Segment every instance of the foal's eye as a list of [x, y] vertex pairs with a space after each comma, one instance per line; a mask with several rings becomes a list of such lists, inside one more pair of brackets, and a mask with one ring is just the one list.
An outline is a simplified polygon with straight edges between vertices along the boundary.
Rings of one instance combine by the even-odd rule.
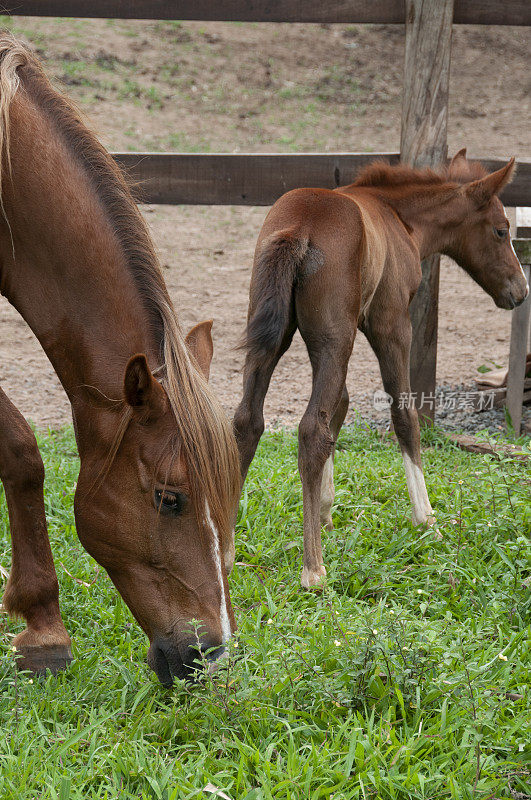
[[507, 238], [508, 233], [508, 229], [506, 228], [500, 229], [494, 228], [494, 231], [498, 239], [503, 239]]
[[154, 489], [154, 503], [156, 510], [162, 514], [174, 516], [178, 516], [184, 509], [186, 502], [186, 496], [182, 493], [159, 489]]

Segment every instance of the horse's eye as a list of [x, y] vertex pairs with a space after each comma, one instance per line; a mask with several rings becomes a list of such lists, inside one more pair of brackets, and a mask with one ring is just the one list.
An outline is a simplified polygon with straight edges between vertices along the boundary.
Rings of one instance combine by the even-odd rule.
[[507, 238], [508, 233], [508, 229], [506, 228], [500, 229], [494, 228], [494, 231], [498, 239], [503, 239]]
[[186, 502], [186, 498], [184, 494], [178, 492], [174, 492], [169, 490], [155, 489], [154, 492], [154, 503], [156, 510], [162, 514], [174, 516], [178, 516], [184, 509]]

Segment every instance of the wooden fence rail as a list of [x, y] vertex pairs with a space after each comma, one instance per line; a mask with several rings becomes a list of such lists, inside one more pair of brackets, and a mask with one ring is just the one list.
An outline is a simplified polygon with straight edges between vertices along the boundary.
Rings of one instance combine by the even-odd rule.
[[[405, 23], [404, 0], [307, 0], [192, 0], [96, 0], [4, 0], [2, 7], [4, 13], [12, 15], [94, 18], [225, 21], [344, 23], [373, 23], [394, 24]], [[531, 25], [531, 3], [527, 0], [455, 0], [454, 23], [463, 24], [506, 25]]]
[[[352, 182], [360, 169], [373, 160], [381, 157], [395, 164], [399, 154], [381, 153], [305, 154], [233, 154], [143, 153], [113, 153], [116, 160], [140, 186], [139, 195], [144, 202], [167, 204], [260, 205], [270, 205], [284, 192], [304, 185], [326, 188], [332, 188]], [[502, 198], [506, 206], [531, 206], [531, 159], [518, 160], [516, 178], [505, 188]], [[501, 160], [481, 159], [488, 170], [495, 170], [507, 163]]]

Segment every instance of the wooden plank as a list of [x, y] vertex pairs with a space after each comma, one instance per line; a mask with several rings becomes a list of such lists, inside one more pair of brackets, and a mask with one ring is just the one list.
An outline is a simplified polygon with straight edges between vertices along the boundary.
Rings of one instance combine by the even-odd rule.
[[[525, 301], [512, 312], [509, 364], [507, 383], [506, 405], [515, 434], [519, 435], [521, 427], [522, 413], [527, 354], [527, 345], [531, 306], [531, 298], [529, 294]], [[530, 265], [522, 265], [528, 282], [530, 278]]]
[[516, 238], [522, 239], [531, 238], [531, 207], [516, 207]]
[[[140, 195], [146, 202], [173, 204], [271, 205], [286, 191], [303, 186], [331, 188], [352, 182], [360, 168], [379, 156], [372, 154], [228, 154], [147, 154], [122, 153], [113, 155], [118, 162], [140, 186]], [[399, 156], [395, 154], [379, 154], [392, 162], [396, 162]]]
[[503, 446], [496, 442], [481, 440], [473, 436], [453, 433], [448, 433], [445, 437], [460, 448], [466, 451], [483, 455], [487, 454], [499, 458], [513, 458], [519, 461], [525, 462], [529, 459], [529, 455], [516, 446], [508, 444]]
[[[144, 19], [220, 21], [347, 23], [403, 23], [405, 19], [403, 0], [330, 0], [326, 2], [319, 0], [205, 0], [114, 0], [19, 0], [5, 0], [2, 4], [3, 13], [22, 16]], [[454, 22], [461, 24], [506, 25], [531, 25], [531, 5], [528, 0], [456, 0]]]
[[[351, 182], [361, 168], [375, 159], [384, 159], [396, 164], [399, 155], [390, 153], [274, 154], [130, 153], [113, 153], [118, 163], [129, 173], [133, 180], [139, 182], [140, 195], [147, 203], [182, 204], [270, 205], [285, 191], [302, 186], [331, 188]], [[511, 196], [501, 195], [507, 205], [531, 204], [531, 161], [519, 162], [516, 178], [507, 188]], [[482, 161], [493, 171], [499, 168], [507, 161]]]
[[518, 258], [521, 264], [531, 264], [531, 239], [513, 239], [512, 241], [513, 247]]
[[[503, 191], [500, 196], [506, 207], [531, 206], [531, 159], [526, 158], [518, 161], [517, 166], [517, 172], [514, 179]], [[508, 159], [500, 160], [481, 159], [482, 163], [488, 171], [494, 171], [500, 168], [507, 163]]]
[[[448, 92], [454, 0], [406, 0], [406, 34], [400, 154], [403, 161], [417, 167], [438, 166], [446, 161], [447, 151]], [[410, 372], [411, 388], [421, 422], [433, 423], [435, 415], [435, 402], [438, 310], [439, 270], [440, 256], [434, 255], [422, 262], [422, 279], [418, 290], [410, 305], [410, 315], [413, 332], [410, 360]]]

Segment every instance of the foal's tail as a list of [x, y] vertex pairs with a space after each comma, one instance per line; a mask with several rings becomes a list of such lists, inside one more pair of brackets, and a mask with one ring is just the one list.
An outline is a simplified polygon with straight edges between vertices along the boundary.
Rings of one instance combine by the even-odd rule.
[[294, 299], [296, 284], [303, 270], [311, 272], [317, 250], [310, 244], [308, 236], [304, 235], [298, 229], [288, 229], [275, 233], [265, 241], [256, 259], [251, 283], [250, 296], [249, 315], [242, 345], [251, 358], [260, 360], [270, 355], [277, 353], [287, 332], [295, 320], [295, 306]]

